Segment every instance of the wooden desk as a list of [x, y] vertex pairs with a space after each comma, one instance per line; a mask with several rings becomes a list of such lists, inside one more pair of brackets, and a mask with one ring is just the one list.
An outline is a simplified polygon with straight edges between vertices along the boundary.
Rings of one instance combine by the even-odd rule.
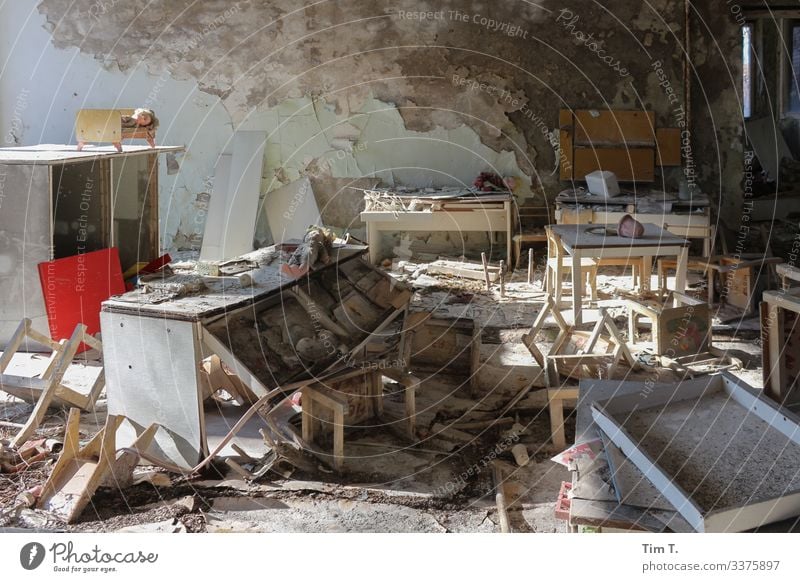
[[361, 220], [367, 224], [367, 241], [369, 245], [369, 259], [374, 265], [380, 260], [380, 233], [386, 231], [403, 232], [410, 231], [444, 232], [448, 231], [481, 232], [506, 232], [506, 265], [513, 269], [513, 235], [514, 221], [513, 217], [514, 197], [509, 191], [488, 194], [445, 198], [426, 198], [422, 192], [418, 197], [402, 196], [396, 197], [417, 201], [428, 207], [422, 210], [366, 210], [360, 213]]
[[636, 239], [592, 233], [597, 229], [605, 227], [615, 229], [617, 225], [602, 225], [576, 224], [574, 225], [552, 225], [553, 232], [559, 236], [564, 248], [571, 257], [573, 289], [573, 306], [574, 326], [582, 323], [581, 305], [583, 290], [582, 285], [576, 285], [574, 281], [582, 281], [581, 262], [582, 257], [602, 259], [607, 258], [625, 258], [631, 256], [642, 257], [644, 265], [642, 279], [642, 291], [648, 291], [653, 256], [672, 255], [677, 257], [676, 291], [681, 292], [685, 291], [689, 241], [678, 237], [652, 224], [645, 224], [645, 235]]

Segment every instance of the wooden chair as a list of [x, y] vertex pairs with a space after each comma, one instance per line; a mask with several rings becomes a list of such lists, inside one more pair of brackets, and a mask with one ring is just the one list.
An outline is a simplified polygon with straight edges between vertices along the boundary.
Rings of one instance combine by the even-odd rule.
[[[565, 273], [571, 273], [571, 259], [564, 249], [559, 236], [558, 237], [549, 226], [545, 228], [548, 241], [548, 256], [545, 277], [545, 289], [548, 294], [554, 297], [556, 304], [560, 303], [562, 288], [562, 281]], [[581, 259], [581, 267], [586, 279], [585, 283], [590, 287], [592, 300], [597, 300], [597, 261], [589, 257]], [[576, 282], [572, 281], [573, 288], [576, 284], [584, 284], [584, 282]]]

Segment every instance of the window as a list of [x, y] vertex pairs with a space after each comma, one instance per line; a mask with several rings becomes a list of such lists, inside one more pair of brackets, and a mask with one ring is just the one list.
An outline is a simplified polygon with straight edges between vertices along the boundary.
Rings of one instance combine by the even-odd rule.
[[742, 51], [743, 67], [742, 91], [743, 99], [743, 116], [748, 119], [751, 116], [752, 106], [753, 84], [753, 46], [752, 42], [753, 36], [753, 25], [749, 24], [745, 24], [742, 28], [742, 39], [743, 53]]

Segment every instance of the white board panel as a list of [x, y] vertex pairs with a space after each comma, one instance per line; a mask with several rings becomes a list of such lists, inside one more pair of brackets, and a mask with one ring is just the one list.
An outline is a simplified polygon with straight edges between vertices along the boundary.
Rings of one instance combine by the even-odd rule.
[[223, 241], [223, 236], [225, 229], [225, 220], [229, 203], [229, 190], [232, 158], [231, 154], [222, 154], [219, 158], [215, 167], [214, 180], [205, 223], [203, 240], [201, 248], [200, 261], [220, 261], [226, 258], [222, 255]]
[[140, 431], [154, 422], [164, 428], [158, 431], [152, 452], [183, 468], [189, 469], [197, 464], [205, 451], [198, 379], [198, 362], [199, 346], [194, 323], [188, 322], [103, 312], [101, 318], [108, 413], [127, 417], [133, 424], [123, 423], [117, 434], [117, 448], [130, 446], [137, 436], [133, 426]]
[[312, 225], [321, 225], [320, 213], [310, 181], [306, 176], [287, 185], [268, 193], [265, 200], [265, 213], [273, 239], [276, 244], [293, 240], [303, 240], [308, 227]]
[[232, 156], [228, 189], [228, 205], [223, 226], [223, 236], [222, 253], [225, 259], [235, 257], [253, 250], [253, 239], [257, 215], [264, 159], [264, 150], [266, 142], [266, 131], [237, 131], [234, 136], [233, 152]]

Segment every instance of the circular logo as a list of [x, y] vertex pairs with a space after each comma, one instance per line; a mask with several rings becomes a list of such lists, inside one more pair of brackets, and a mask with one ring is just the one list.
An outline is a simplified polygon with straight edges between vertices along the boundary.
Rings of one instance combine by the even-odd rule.
[[45, 557], [45, 549], [43, 545], [37, 542], [30, 542], [23, 546], [20, 552], [20, 562], [23, 568], [27, 570], [33, 570], [41, 565]]

